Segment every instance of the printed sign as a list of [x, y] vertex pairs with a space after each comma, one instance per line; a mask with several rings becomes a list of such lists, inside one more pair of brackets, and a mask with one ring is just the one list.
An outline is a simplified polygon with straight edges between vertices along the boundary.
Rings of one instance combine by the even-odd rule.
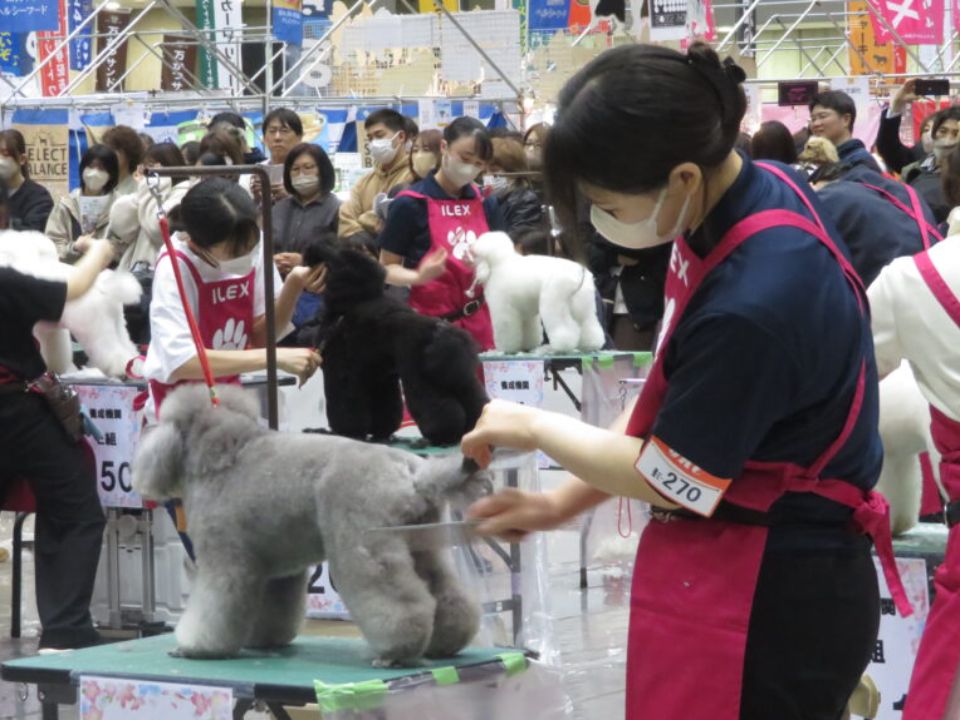
[[731, 479], [724, 479], [715, 477], [682, 456], [656, 437], [651, 435], [650, 441], [646, 444], [637, 461], [635, 467], [654, 488], [670, 501], [699, 514], [707, 517], [711, 516], [731, 483]]
[[64, 5], [64, 0], [59, 0], [60, 18], [59, 27], [53, 31], [37, 32], [38, 55], [41, 63], [46, 62], [41, 73], [41, 92], [44, 97], [54, 97], [60, 95], [67, 87], [69, 83], [69, 59], [68, 50], [66, 46], [57, 51], [67, 33], [66, 15]]
[[20, 33], [0, 32], [0, 73], [21, 77], [29, 74], [32, 64], [32, 60], [26, 46], [28, 37], [27, 33]]
[[9, 32], [57, 31], [60, 23], [60, 15], [58, 0], [3, 0], [0, 4], [0, 27]]
[[[91, 24], [87, 24], [83, 31], [76, 36], [70, 43], [70, 68], [77, 71], [83, 70], [90, 64], [92, 51]], [[71, 33], [83, 23], [92, 13], [92, 0], [67, 0], [67, 12], [68, 28]]]
[[[99, 92], [121, 92], [123, 88], [123, 83], [119, 81], [125, 71], [127, 62], [127, 41], [125, 38], [106, 58], [97, 69], [97, 78], [96, 87]], [[131, 11], [127, 10], [118, 10], [114, 11], [103, 11], [98, 16], [98, 31], [100, 35], [98, 42], [98, 53], [103, 53], [108, 46], [118, 37], [122, 35], [130, 21]]]
[[544, 400], [544, 362], [540, 360], [496, 360], [498, 361], [483, 361], [484, 382], [488, 396], [540, 408]]
[[140, 391], [137, 387], [100, 385], [77, 385], [75, 388], [92, 421], [103, 436], [88, 439], [96, 459], [96, 471], [99, 496], [104, 507], [140, 508], [144, 505], [142, 499], [133, 489], [131, 465], [141, 426], [141, 419], [133, 409], [134, 399]]
[[336, 590], [335, 581], [330, 574], [328, 562], [310, 568], [310, 578], [307, 591], [306, 617], [320, 619], [339, 619], [346, 620], [350, 618], [349, 612]]
[[161, 77], [161, 89], [169, 91], [182, 91], [192, 87], [191, 79], [195, 69], [197, 47], [192, 37], [177, 35], [164, 35], [162, 51], [163, 59], [163, 65]]
[[650, 0], [649, 16], [650, 20], [650, 42], [656, 42], [666, 40], [677, 40], [687, 38], [687, 20], [688, 4], [687, 0]]
[[13, 127], [24, 135], [32, 179], [45, 187], [57, 198], [67, 194], [69, 177], [68, 146], [69, 139], [68, 114], [67, 110], [17, 110], [13, 116]]
[[298, 46], [302, 45], [303, 37], [303, 15], [300, 0], [274, 0], [272, 14], [273, 35], [277, 40]]
[[233, 716], [233, 691], [229, 688], [132, 680], [92, 676], [81, 676], [79, 690], [79, 720], [230, 720]]
[[858, 118], [867, 118], [870, 102], [870, 79], [867, 77], [854, 77], [852, 78], [835, 78], [831, 79], [830, 84], [832, 90], [836, 90], [843, 91], [853, 99], [856, 107]]
[[530, 0], [529, 9], [529, 30], [533, 32], [556, 31], [566, 29], [568, 25], [569, 5], [569, 0]]
[[875, 10], [870, 13], [874, 31], [878, 44], [885, 45], [895, 40], [910, 44], [925, 44], [938, 45], [943, 43], [944, 0], [866, 0]]
[[848, 30], [852, 46], [849, 54], [851, 75], [869, 75], [878, 73], [885, 74], [889, 73], [902, 74], [906, 72], [906, 49], [894, 43], [880, 44], [874, 32], [874, 17], [868, 8], [866, 0], [852, 0], [848, 5]]

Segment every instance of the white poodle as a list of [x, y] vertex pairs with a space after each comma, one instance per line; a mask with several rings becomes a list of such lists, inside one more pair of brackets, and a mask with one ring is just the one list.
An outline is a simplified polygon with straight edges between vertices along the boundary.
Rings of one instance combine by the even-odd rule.
[[154, 501], [182, 498], [198, 564], [191, 596], [175, 631], [179, 653], [191, 657], [228, 657], [245, 647], [262, 648], [283, 646], [293, 641], [303, 621], [308, 567], [328, 559], [340, 595], [376, 655], [376, 665], [416, 663], [423, 657], [450, 657], [472, 641], [479, 627], [480, 607], [461, 587], [442, 551], [411, 550], [401, 538], [365, 532], [376, 527], [439, 521], [444, 504], [453, 498], [466, 503], [491, 490], [489, 475], [467, 467], [460, 455], [427, 461], [402, 451], [333, 436], [274, 432], [260, 426], [258, 400], [237, 387], [218, 387], [220, 407], [212, 407], [206, 386], [191, 384], [174, 391], [162, 405], [159, 424], [146, 432], [138, 445], [133, 466], [133, 485], [138, 492]]
[[918, 523], [923, 485], [919, 453], [930, 452], [934, 467], [938, 467], [939, 459], [931, 439], [929, 405], [918, 387], [909, 363], [904, 363], [880, 383], [880, 417], [879, 428], [884, 450], [884, 461], [877, 489], [887, 498], [891, 508], [892, 529], [895, 535], [905, 533]]
[[536, 350], [542, 343], [541, 319], [549, 341], [549, 349], [556, 353], [599, 350], [606, 339], [597, 317], [596, 292], [592, 275], [586, 268], [570, 260], [545, 256], [523, 256], [517, 253], [509, 235], [492, 231], [481, 236], [471, 245], [470, 254], [475, 265], [476, 281], [484, 287], [484, 296], [490, 309], [496, 349], [504, 353], [512, 353]]
[[[111, 377], [124, 377], [127, 363], [140, 355], [130, 339], [123, 315], [123, 305], [138, 303], [141, 293], [140, 283], [128, 273], [103, 270], [92, 289], [79, 298], [67, 303], [59, 323], [40, 322], [35, 326], [34, 332], [49, 370], [60, 374], [73, 371], [71, 334], [76, 338], [88, 356], [91, 365]], [[9, 266], [25, 274], [44, 279], [65, 280], [73, 270], [72, 266], [60, 262], [55, 244], [41, 233], [33, 231], [1, 231], [0, 236], [0, 266]]]

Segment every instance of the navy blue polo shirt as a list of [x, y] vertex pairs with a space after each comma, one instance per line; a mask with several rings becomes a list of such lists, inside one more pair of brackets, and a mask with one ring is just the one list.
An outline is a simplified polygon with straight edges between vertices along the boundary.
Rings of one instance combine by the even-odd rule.
[[863, 142], [854, 138], [843, 143], [837, 147], [839, 158], [842, 163], [852, 166], [863, 166], [877, 173], [882, 173], [882, 170], [874, 157], [867, 149]]
[[[855, 296], [830, 252], [816, 238], [796, 228], [774, 227], [750, 237], [702, 282], [664, 352], [664, 371], [670, 385], [652, 432], [688, 459], [717, 477], [738, 478], [748, 460], [812, 465], [841, 432], [851, 404], [862, 359], [867, 363], [866, 396], [852, 435], [822, 476], [843, 479], [863, 488], [873, 488], [879, 476], [883, 453], [878, 432], [878, 387], [869, 317], [860, 315]], [[809, 216], [800, 199], [789, 187], [745, 158], [742, 172], [689, 242], [696, 252], [704, 256], [736, 222], [766, 209], [787, 209]], [[815, 495], [794, 493], [779, 500], [772, 510], [774, 526], [768, 548], [848, 547], [856, 542], [844, 529], [852, 511]], [[778, 166], [792, 176], [817, 209], [835, 242], [845, 251], [837, 233], [809, 186], [790, 168]]]
[[[415, 268], [430, 249], [431, 243], [427, 206], [424, 200], [404, 196], [395, 198], [391, 204], [385, 226], [379, 237], [379, 243], [381, 248], [404, 258], [404, 266]], [[431, 198], [442, 199], [474, 199], [476, 194], [473, 186], [466, 186], [457, 198], [451, 197], [436, 181], [432, 172], [428, 177], [410, 186], [409, 190]], [[484, 199], [483, 207], [490, 231], [507, 231], [507, 225], [498, 202], [494, 197]]]

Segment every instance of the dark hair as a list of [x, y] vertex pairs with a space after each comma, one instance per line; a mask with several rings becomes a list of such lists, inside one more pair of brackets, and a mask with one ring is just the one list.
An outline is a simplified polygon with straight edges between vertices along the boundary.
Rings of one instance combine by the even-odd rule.
[[225, 111], [215, 114], [207, 126], [212, 128], [221, 123], [228, 124], [241, 130], [246, 132], [246, 124], [244, 118], [236, 112], [230, 111]]
[[291, 169], [297, 158], [304, 154], [310, 155], [318, 167], [318, 172], [321, 193], [325, 195], [332, 191], [336, 183], [336, 174], [330, 158], [321, 147], [312, 143], [300, 143], [292, 148], [288, 154], [284, 163], [283, 176], [283, 184], [288, 194], [294, 195], [294, 190], [291, 179]]
[[102, 190], [104, 194], [110, 193], [117, 185], [119, 178], [119, 162], [116, 152], [110, 147], [104, 144], [96, 144], [89, 147], [82, 157], [79, 168], [81, 187], [85, 189], [85, 185], [83, 181], [83, 172], [97, 160], [109, 174], [109, 180]]
[[[19, 156], [27, 155], [26, 145], [24, 137], [20, 131], [15, 129], [9, 129], [0, 131], [0, 143], [4, 144], [7, 150], [15, 152]], [[21, 173], [26, 180], [29, 176], [29, 162], [25, 162], [21, 167]]]
[[127, 160], [127, 172], [133, 173], [142, 162], [144, 154], [144, 148], [143, 143], [138, 133], [128, 126], [118, 125], [107, 130], [102, 137], [102, 143], [108, 146], [117, 152], [123, 152]]
[[809, 109], [812, 113], [815, 107], [821, 107], [835, 111], [841, 116], [849, 114], [851, 119], [849, 129], [852, 133], [857, 115], [855, 101], [846, 92], [835, 90], [820, 92], [813, 98], [809, 104]]
[[147, 150], [153, 146], [156, 142], [152, 136], [145, 132], [141, 132], [137, 134], [140, 139], [143, 146], [144, 150]]
[[722, 63], [714, 51], [702, 43], [694, 43], [685, 55], [668, 48], [642, 44], [633, 44], [608, 50], [589, 63], [568, 81], [559, 95], [556, 119], [545, 144], [544, 159], [549, 196], [558, 210], [563, 227], [576, 228], [577, 186], [579, 180], [616, 193], [643, 194], [664, 186], [674, 168], [687, 161], [707, 170], [721, 165], [734, 147], [746, 109], [746, 97], [741, 86], [746, 74], [729, 59]]
[[0, 179], [0, 230], [4, 230], [8, 228], [9, 224], [8, 199], [8, 192], [6, 182]]
[[476, 144], [476, 156], [487, 163], [493, 156], [493, 145], [487, 129], [480, 121], [472, 117], [465, 116], [456, 119], [443, 129], [443, 138], [448, 146], [463, 138], [474, 137]]
[[180, 149], [182, 153], [186, 165], [191, 166], [196, 165], [199, 158], [200, 152], [199, 153], [200, 143], [197, 141], [188, 141], [182, 145]]
[[741, 131], [738, 135], [737, 139], [735, 142], [734, 147], [749, 157], [752, 157], [751, 145], [752, 139], [748, 133]]
[[409, 133], [409, 126], [407, 118], [398, 112], [388, 108], [383, 108], [372, 113], [364, 120], [364, 128], [368, 130], [378, 124], [382, 124], [389, 130], [395, 133], [400, 132]]
[[932, 135], [935, 137], [941, 126], [948, 120], [960, 121], [960, 106], [951, 106], [938, 112], [931, 128]]
[[413, 140], [420, 134], [420, 129], [416, 121], [412, 118], [408, 116], [403, 116], [406, 122], [406, 126], [405, 130], [408, 140]]
[[536, 136], [535, 139], [542, 145], [549, 134], [550, 126], [542, 122], [534, 125], [527, 129], [527, 130], [523, 137], [524, 146], [530, 143], [531, 137]]
[[[203, 156], [210, 154], [220, 157], [224, 162], [218, 164], [228, 164], [225, 159], [229, 158], [233, 165], [243, 165], [243, 156], [241, 147], [233, 134], [224, 129], [214, 129], [202, 138], [198, 147], [199, 161], [203, 162]], [[203, 164], [213, 164], [204, 162]]]
[[497, 164], [506, 173], [517, 173], [527, 171], [528, 167], [525, 151], [521, 140], [511, 136], [506, 137], [492, 137], [493, 156], [491, 162]]
[[298, 114], [291, 109], [282, 107], [275, 109], [268, 113], [264, 119], [262, 124], [263, 132], [266, 133], [267, 127], [274, 121], [279, 122], [282, 127], [286, 127], [293, 131], [298, 137], [302, 137], [304, 133], [302, 121]]
[[223, 178], [211, 177], [202, 181], [188, 191], [180, 204], [179, 221], [194, 243], [200, 247], [208, 248], [226, 240], [235, 256], [249, 252], [259, 234], [257, 207], [249, 193], [237, 184]]
[[945, 198], [951, 207], [955, 207], [960, 205], [960, 153], [956, 148], [948, 153], [941, 165], [941, 184]]
[[436, 153], [438, 156], [440, 153], [440, 148], [443, 135], [441, 131], [437, 129], [428, 129], [419, 133], [415, 141], [420, 143], [421, 147], [427, 151]]
[[750, 153], [754, 159], [765, 159], [778, 161], [789, 165], [797, 162], [798, 154], [792, 133], [784, 124], [778, 121], [769, 121], [763, 123], [750, 141]]
[[524, 134], [508, 127], [500, 127], [496, 128], [488, 128], [488, 133], [492, 139], [506, 139], [519, 141], [522, 145], [524, 141]]
[[[144, 157], [144, 162], [154, 162], [163, 167], [182, 167], [187, 164], [181, 151], [174, 143], [168, 142], [156, 143], [146, 150]], [[189, 178], [185, 176], [176, 176], [172, 178], [173, 185]]]

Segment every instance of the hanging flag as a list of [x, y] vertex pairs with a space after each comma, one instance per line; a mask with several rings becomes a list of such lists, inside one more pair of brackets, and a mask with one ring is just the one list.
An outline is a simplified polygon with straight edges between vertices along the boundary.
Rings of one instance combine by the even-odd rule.
[[851, 75], [892, 74], [902, 74], [906, 72], [906, 51], [904, 47], [890, 43], [883, 45], [878, 43], [874, 30], [873, 16], [867, 5], [867, 0], [853, 0], [847, 5], [849, 38], [852, 46], [849, 56]]
[[[195, 0], [197, 29], [206, 31], [206, 37], [212, 42], [217, 42], [217, 48], [233, 66], [240, 69], [242, 63], [240, 47], [240, 35], [242, 27], [242, 12], [240, 0]], [[204, 86], [211, 89], [229, 89], [235, 92], [240, 92], [240, 80], [217, 56], [201, 46], [199, 53], [199, 78]]]
[[61, 4], [56, 0], [1, 0], [0, 5], [0, 26], [7, 32], [57, 31], [62, 13]]
[[273, 36], [279, 41], [294, 45], [301, 46], [303, 39], [303, 14], [300, 0], [274, 0], [272, 12], [272, 22]]
[[161, 77], [161, 89], [167, 91], [181, 91], [193, 87], [193, 74], [195, 70], [197, 55], [197, 47], [191, 36], [164, 34], [163, 39], [162, 53], [163, 59], [163, 65]]
[[528, 14], [529, 30], [533, 32], [557, 31], [568, 28], [569, 0], [530, 0]]
[[951, 10], [952, 24], [954, 31], [960, 32], [960, 0], [951, 0]]
[[[122, 92], [124, 83], [117, 83], [125, 72], [127, 61], [127, 47], [128, 43], [125, 38], [106, 58], [97, 69], [97, 76], [96, 89], [100, 92]], [[102, 53], [117, 37], [121, 36], [129, 23], [131, 14], [131, 10], [118, 10], [114, 11], [102, 11], [98, 17], [98, 55]]]
[[867, 0], [876, 12], [871, 14], [875, 36], [878, 43], [884, 45], [896, 39], [890, 30], [894, 30], [901, 40], [908, 44], [927, 44], [938, 45], [943, 43], [944, 0]]
[[52, 97], [60, 95], [69, 85], [69, 55], [66, 45], [57, 51], [58, 46], [60, 46], [67, 35], [67, 19], [63, 0], [59, 0], [59, 27], [52, 31], [42, 31], [37, 33], [37, 40], [38, 56], [41, 63], [46, 62], [41, 73], [41, 92], [44, 97]]
[[26, 48], [28, 33], [17, 33], [1, 32], [0, 37], [0, 73], [21, 77], [27, 75], [32, 69], [33, 64], [32, 59]]
[[[199, 78], [204, 87], [215, 90], [218, 86], [218, 68], [215, 57], [202, 45], [199, 50]], [[213, 0], [195, 0], [196, 18], [196, 25], [199, 30], [213, 30], [215, 25]], [[215, 41], [215, 34], [207, 31], [206, 36], [209, 41]]]
[[687, 19], [687, 37], [692, 39], [711, 41], [715, 39], [716, 33], [712, 4], [712, 0], [688, 0]]
[[[85, 69], [91, 63], [92, 49], [91, 29], [89, 23], [70, 43], [70, 69], [77, 71]], [[70, 34], [87, 19], [92, 12], [92, 0], [67, 0], [67, 9], [68, 29]]]

